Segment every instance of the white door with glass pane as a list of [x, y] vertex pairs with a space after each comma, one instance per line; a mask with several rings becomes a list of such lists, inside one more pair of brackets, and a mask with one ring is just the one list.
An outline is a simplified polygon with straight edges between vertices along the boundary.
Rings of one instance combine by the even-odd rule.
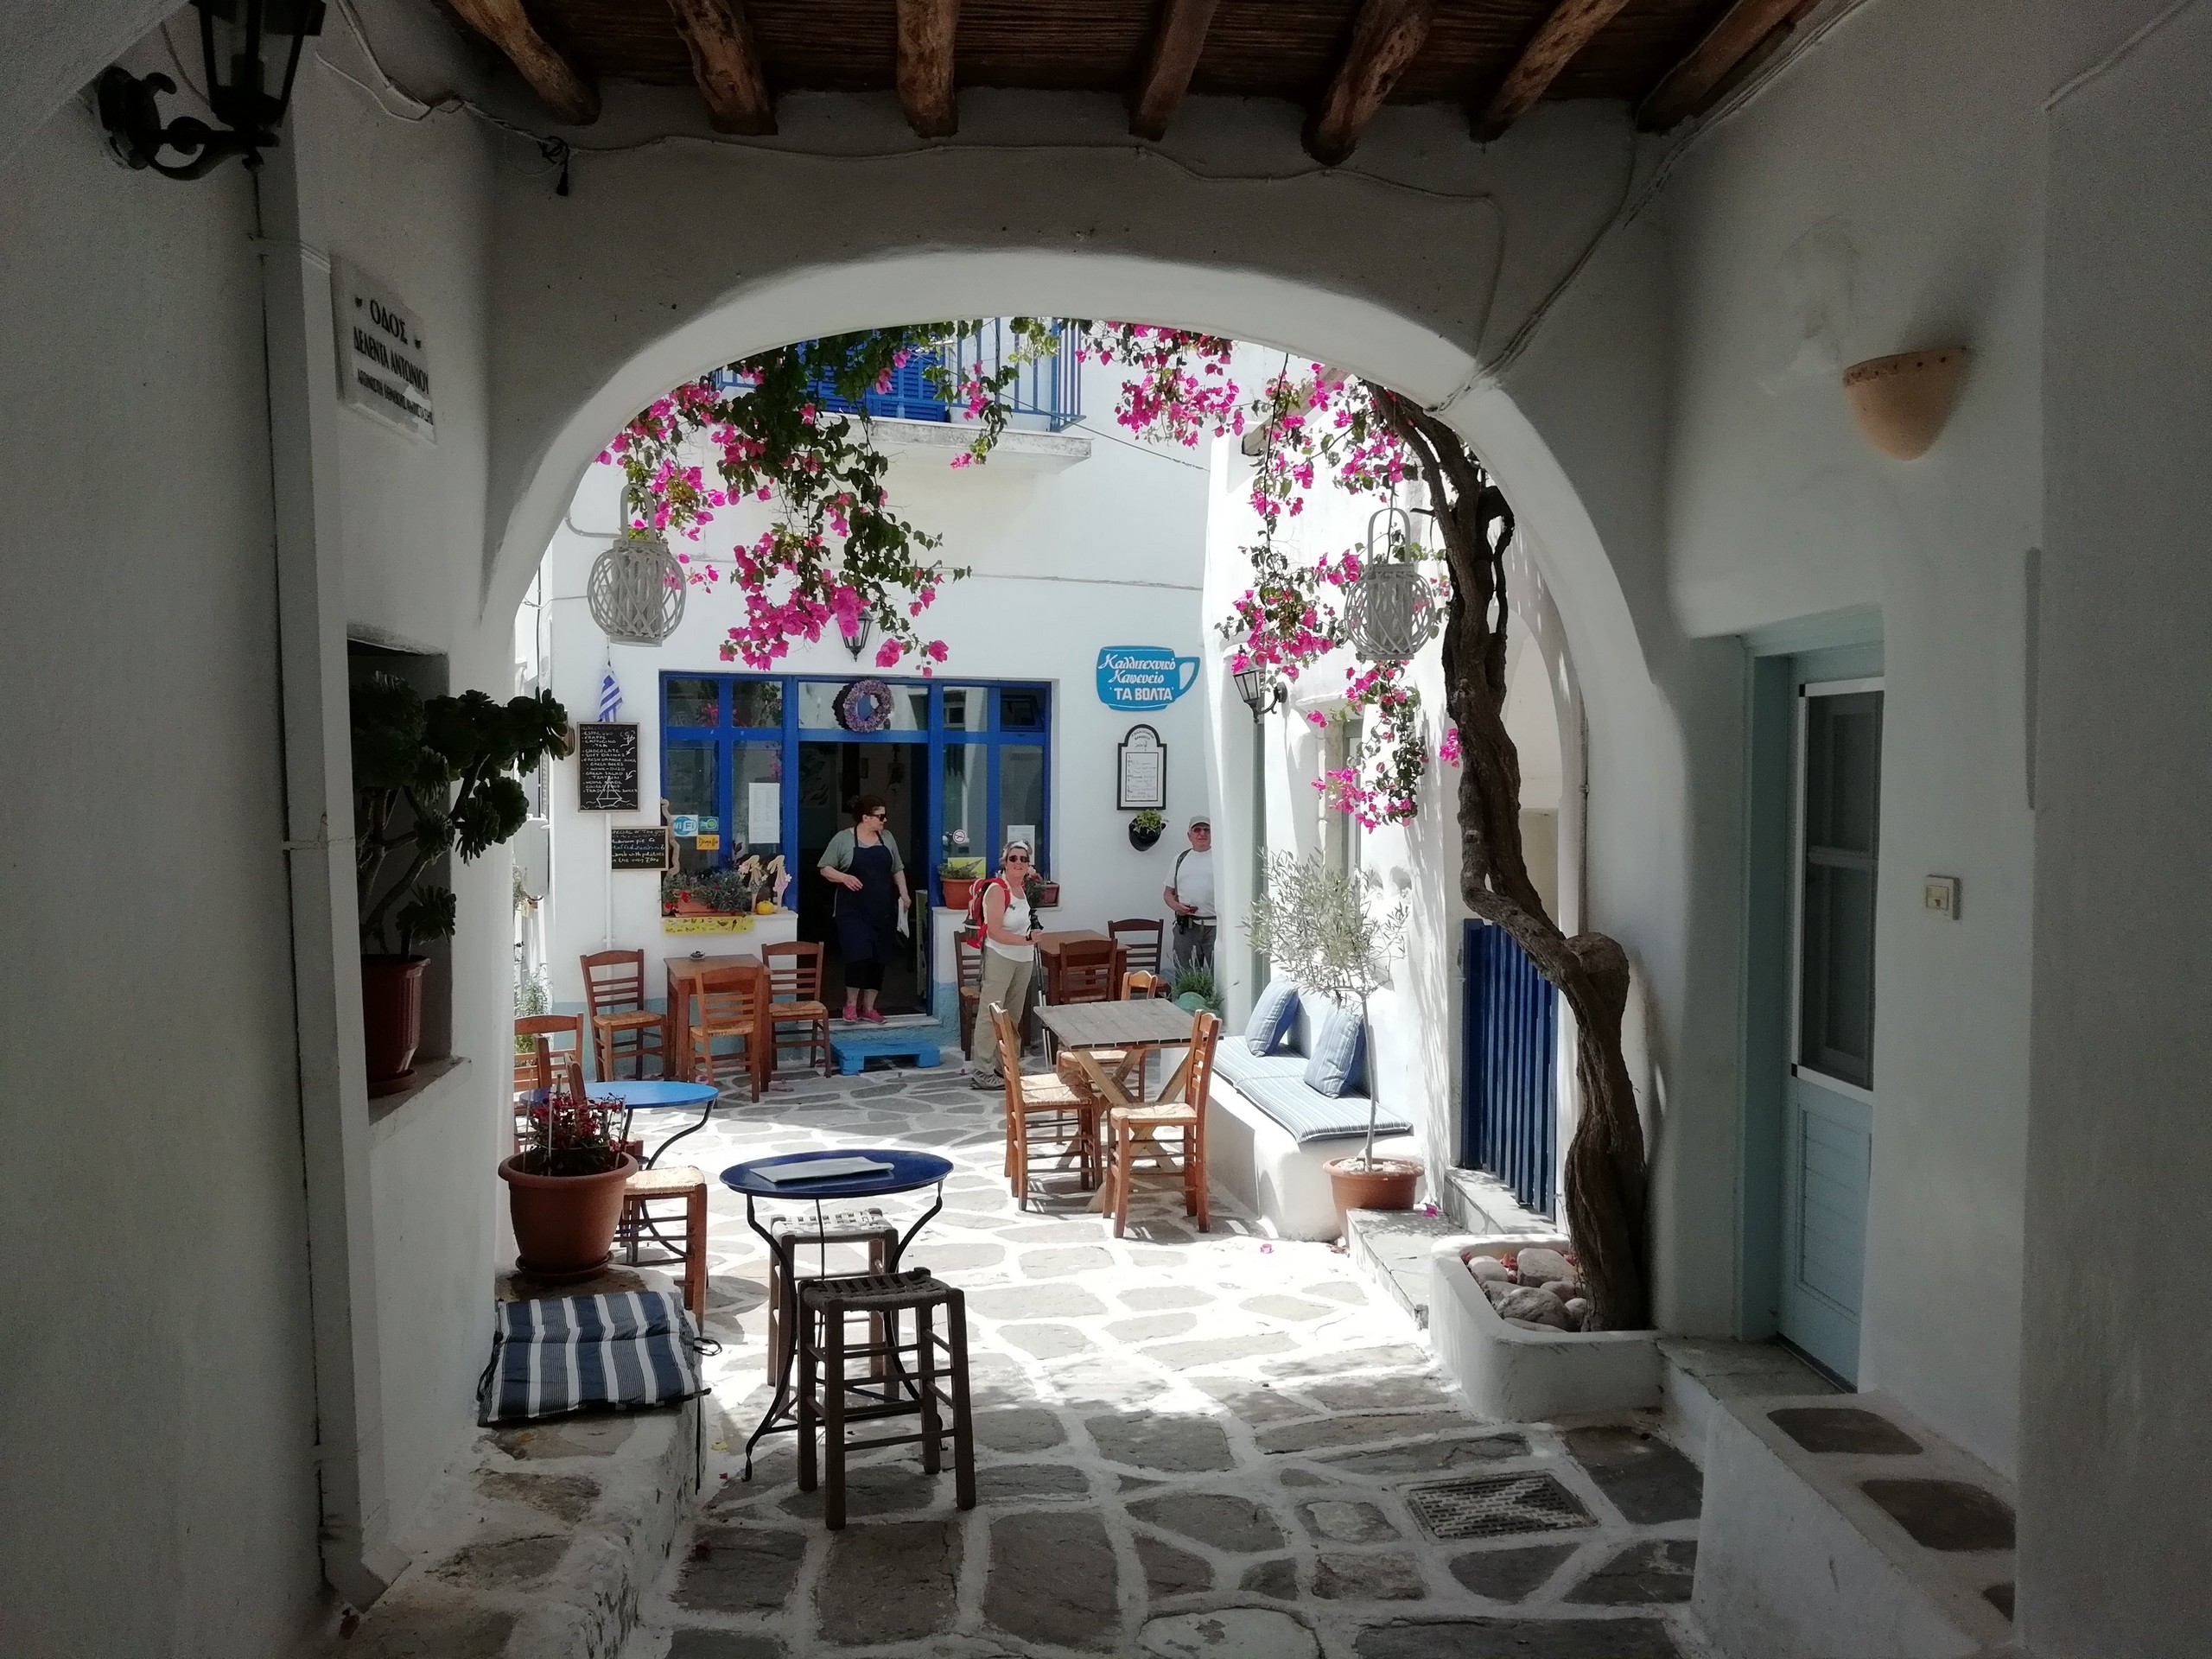
[[1856, 1379], [1875, 1086], [1874, 925], [1878, 871], [1883, 689], [1878, 678], [1805, 683], [1799, 688], [1796, 741], [1793, 1038], [1784, 1090], [1783, 1250], [1780, 1325], [1783, 1337], [1847, 1381]]

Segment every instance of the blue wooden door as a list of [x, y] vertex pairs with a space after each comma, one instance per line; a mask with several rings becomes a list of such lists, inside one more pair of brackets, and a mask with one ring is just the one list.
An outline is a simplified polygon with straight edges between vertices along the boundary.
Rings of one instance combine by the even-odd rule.
[[1555, 1082], [1556, 994], [1509, 933], [1478, 918], [1465, 923], [1463, 955], [1465, 972], [1462, 1101], [1462, 1163], [1492, 1173], [1511, 1187], [1522, 1207], [1540, 1215], [1554, 1214], [1557, 1118]]
[[1782, 1294], [1778, 1312], [1781, 1334], [1840, 1376], [1855, 1381], [1859, 1366], [1859, 1321], [1874, 1103], [1874, 931], [1878, 869], [1883, 692], [1878, 680], [1808, 683], [1799, 687], [1795, 814], [1793, 1042], [1784, 1085]]

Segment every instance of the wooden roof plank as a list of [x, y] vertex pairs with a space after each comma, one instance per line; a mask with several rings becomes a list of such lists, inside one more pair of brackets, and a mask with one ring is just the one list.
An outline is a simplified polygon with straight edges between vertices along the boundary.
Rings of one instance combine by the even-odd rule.
[[538, 33], [520, 0], [451, 0], [457, 13], [474, 29], [503, 52], [556, 118], [566, 124], [584, 125], [595, 122], [601, 112], [600, 95], [593, 81]]
[[769, 136], [778, 130], [760, 52], [741, 0], [668, 0], [678, 30], [690, 53], [694, 75], [715, 130], [746, 136]]
[[1808, 0], [1737, 0], [1687, 55], [1675, 66], [1646, 98], [1638, 111], [1638, 124], [1649, 130], [1663, 131], [1699, 111], [1734, 68], [1777, 29], [1788, 23], [1807, 7]]
[[1538, 101], [1582, 48], [1623, 9], [1627, 0], [1559, 0], [1473, 120], [1473, 135], [1478, 141], [1488, 142], [1500, 137]]
[[1133, 135], [1155, 141], [1160, 139], [1185, 95], [1203, 49], [1219, 0], [1166, 0], [1151, 44], [1147, 67], [1133, 103], [1129, 130]]
[[1400, 74], [1421, 50], [1434, 19], [1435, 0], [1365, 0], [1353, 24], [1351, 37], [1306, 128], [1306, 149], [1325, 165], [1337, 165], [1347, 158]]
[[909, 124], [919, 137], [929, 138], [951, 137], [957, 130], [955, 52], [960, 0], [897, 0], [897, 93]]

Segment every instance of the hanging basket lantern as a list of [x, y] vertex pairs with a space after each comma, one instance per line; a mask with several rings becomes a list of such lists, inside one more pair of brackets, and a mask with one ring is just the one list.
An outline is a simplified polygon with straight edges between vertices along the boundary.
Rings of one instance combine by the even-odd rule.
[[627, 527], [594, 563], [587, 583], [587, 597], [590, 614], [611, 643], [655, 646], [665, 641], [679, 626], [684, 613], [687, 582], [683, 568], [672, 554], [664, 537], [649, 528]]
[[[1410, 659], [1426, 645], [1433, 629], [1437, 606], [1429, 582], [1414, 563], [1392, 560], [1393, 546], [1413, 544], [1411, 518], [1401, 508], [1383, 508], [1370, 518], [1366, 553], [1362, 573], [1347, 596], [1344, 622], [1359, 658], [1372, 663], [1400, 663]], [[1379, 551], [1376, 545], [1376, 521], [1392, 517], [1404, 520], [1404, 529]]]

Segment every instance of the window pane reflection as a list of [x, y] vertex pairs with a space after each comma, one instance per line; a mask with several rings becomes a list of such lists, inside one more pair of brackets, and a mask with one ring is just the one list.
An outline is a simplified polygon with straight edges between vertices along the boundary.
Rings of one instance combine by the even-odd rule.
[[710, 728], [719, 724], [719, 686], [717, 681], [709, 678], [670, 678], [666, 683], [666, 721], [671, 726]]
[[1037, 868], [1050, 869], [1043, 843], [1044, 750], [1040, 746], [1003, 746], [1000, 752], [1000, 814], [1003, 837], [1022, 836], [1033, 842]]

